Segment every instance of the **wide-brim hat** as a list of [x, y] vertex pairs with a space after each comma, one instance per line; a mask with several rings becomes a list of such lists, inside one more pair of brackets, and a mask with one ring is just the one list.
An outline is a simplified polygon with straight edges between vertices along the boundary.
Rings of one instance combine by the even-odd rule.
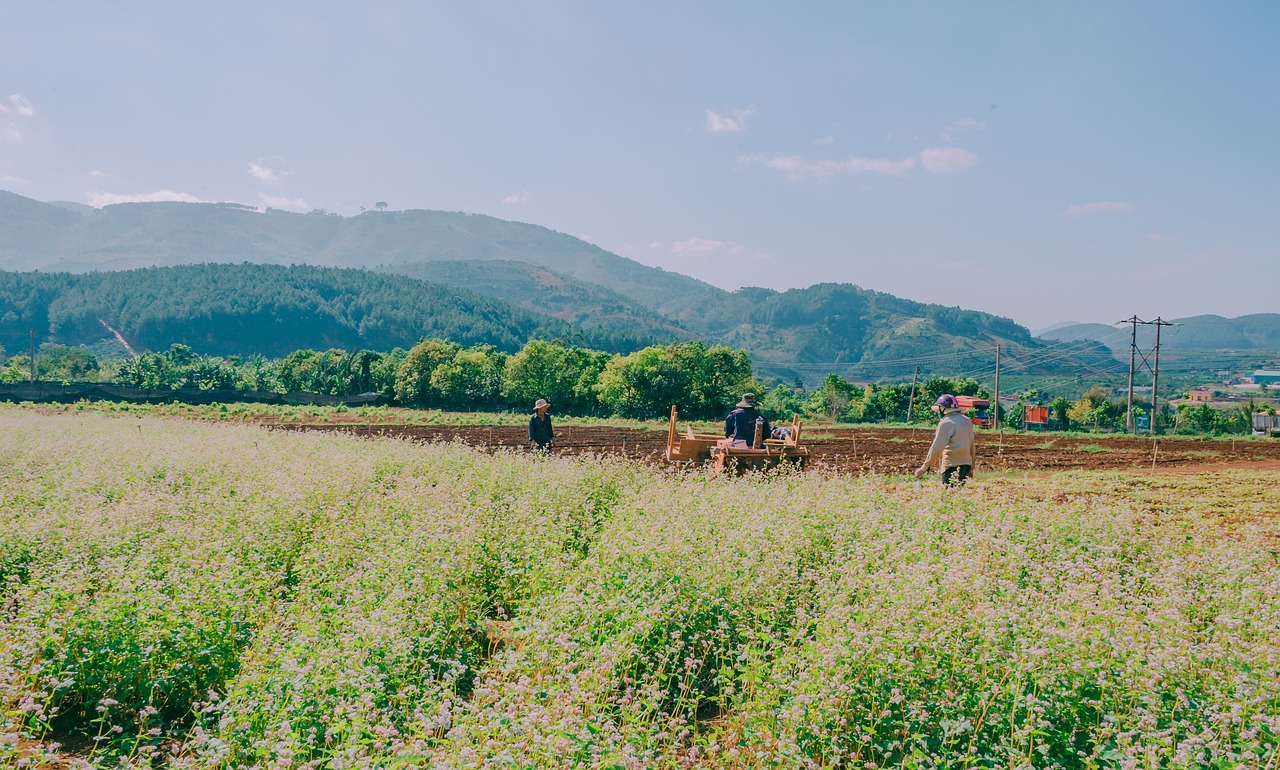
[[753, 408], [757, 407], [756, 395], [752, 393], [744, 393], [740, 402], [735, 406], [739, 408]]
[[550, 402], [545, 399], [540, 398], [535, 402], [534, 407], [535, 411], [545, 408], [549, 407], [551, 405]]

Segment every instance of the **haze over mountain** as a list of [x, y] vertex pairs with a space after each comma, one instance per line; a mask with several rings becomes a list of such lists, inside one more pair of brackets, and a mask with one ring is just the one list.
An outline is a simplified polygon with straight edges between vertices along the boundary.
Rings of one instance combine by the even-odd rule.
[[[1229, 318], [1211, 314], [1167, 320], [1174, 324], [1161, 330], [1161, 349], [1173, 351], [1251, 351], [1273, 354], [1280, 350], [1280, 313], [1262, 313]], [[1063, 325], [1040, 333], [1043, 338], [1063, 341], [1092, 340], [1099, 342], [1116, 352], [1127, 352], [1133, 338], [1133, 329], [1127, 324], [1113, 326], [1097, 323]], [[1140, 324], [1137, 328], [1137, 342], [1140, 347], [1149, 348], [1155, 342], [1155, 326]]]
[[[131, 271], [109, 279], [100, 272], [152, 266], [173, 267], [207, 263], [297, 264], [374, 269], [363, 273], [306, 274], [307, 282], [340, 284], [341, 289], [316, 290], [328, 301], [348, 308], [375, 300], [383, 307], [364, 309], [369, 317], [400, 312], [393, 306], [408, 303], [414, 322], [389, 336], [372, 334], [364, 316], [346, 316], [329, 336], [350, 345], [404, 344], [405, 334], [436, 328], [421, 315], [446, 304], [454, 314], [473, 308], [515, 319], [513, 304], [523, 307], [516, 325], [488, 342], [508, 347], [546, 320], [538, 332], [617, 350], [645, 340], [700, 339], [748, 350], [762, 370], [778, 376], [808, 380], [834, 370], [858, 378], [909, 377], [917, 364], [926, 372], [955, 373], [962, 354], [992, 359], [997, 343], [1011, 356], [1034, 353], [1046, 346], [1014, 321], [977, 311], [916, 302], [846, 284], [823, 284], [781, 292], [753, 286], [730, 292], [679, 274], [639, 264], [573, 237], [538, 226], [482, 216], [436, 211], [370, 211], [350, 218], [321, 212], [300, 214], [228, 204], [186, 203], [127, 203], [91, 209], [44, 203], [0, 192], [0, 269], [95, 273], [79, 279], [63, 274], [52, 280], [60, 291], [113, 298], [100, 308], [107, 323], [167, 297], [155, 293], [156, 282], [178, 288], [180, 276], [199, 277], [203, 284], [245, 286], [257, 274], [249, 268], [168, 272]], [[200, 323], [225, 322], [234, 299], [201, 290], [172, 305], [170, 328], [183, 313], [191, 319], [182, 339], [199, 341]], [[1084, 344], [1068, 355], [1035, 358], [1028, 371], [1092, 371], [1108, 353]], [[249, 353], [302, 345], [302, 337], [255, 346], [248, 331], [234, 338]], [[401, 299], [389, 286], [390, 273], [435, 281], [400, 283]], [[279, 299], [283, 307], [302, 307], [294, 286]], [[63, 339], [67, 325], [53, 312], [49, 332]], [[256, 286], [251, 292], [259, 312], [271, 300]], [[249, 328], [252, 312], [235, 320]], [[419, 293], [434, 298], [424, 303], [408, 295]], [[440, 283], [457, 289], [449, 300]]]

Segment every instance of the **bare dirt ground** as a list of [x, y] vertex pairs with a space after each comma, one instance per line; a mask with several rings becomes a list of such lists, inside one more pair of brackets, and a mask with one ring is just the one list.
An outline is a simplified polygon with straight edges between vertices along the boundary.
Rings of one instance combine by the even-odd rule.
[[[983, 431], [978, 434], [979, 469], [994, 470], [1097, 470], [1152, 469], [1174, 470], [1203, 470], [1215, 467], [1280, 469], [1280, 440], [1248, 439], [1202, 439], [1162, 437], [1156, 453], [1156, 441], [1149, 437], [1096, 435], [1080, 437], [1049, 434], [997, 434]], [[820, 427], [804, 437], [813, 464], [848, 472], [908, 473], [919, 465], [933, 436], [932, 429], [882, 428], [834, 428]], [[526, 447], [528, 431], [522, 426], [467, 426], [282, 424], [278, 429], [334, 431], [369, 437], [392, 437], [424, 442], [459, 440], [476, 447]], [[626, 456], [655, 463], [663, 462], [667, 432], [622, 427], [558, 427], [555, 453], [573, 455], [592, 453]]]

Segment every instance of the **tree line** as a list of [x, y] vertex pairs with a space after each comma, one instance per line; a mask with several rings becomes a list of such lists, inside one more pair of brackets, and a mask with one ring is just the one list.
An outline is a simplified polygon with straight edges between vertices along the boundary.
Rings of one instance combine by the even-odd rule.
[[[930, 407], [941, 393], [991, 399], [989, 391], [974, 379], [931, 376], [915, 382], [857, 384], [832, 373], [817, 388], [805, 389], [797, 383], [765, 385], [755, 374], [746, 352], [694, 341], [650, 346], [625, 355], [535, 338], [511, 355], [488, 344], [465, 345], [439, 338], [427, 338], [410, 348], [382, 352], [366, 349], [298, 349], [281, 358], [201, 355], [183, 343], [125, 360], [101, 361], [87, 348], [46, 344], [35, 358], [35, 377], [42, 381], [74, 382], [97, 381], [132, 387], [315, 393], [334, 396], [376, 393], [401, 406], [469, 411], [526, 411], [538, 397], [549, 399], [559, 414], [651, 419], [665, 416], [673, 403], [689, 419], [719, 419], [746, 392], [760, 393], [764, 412], [774, 419], [802, 418], [840, 423], [932, 422]], [[1023, 392], [1011, 409], [999, 409], [999, 419], [1008, 427], [1022, 430], [1027, 406], [1048, 408], [1050, 430], [1124, 430], [1126, 403], [1112, 399], [1104, 388], [1092, 387], [1075, 400], [1060, 395], [1048, 400], [1036, 389]], [[1242, 434], [1251, 431], [1251, 413], [1268, 408], [1251, 402], [1229, 409], [1183, 403], [1174, 408], [1165, 402], [1156, 418], [1160, 429], [1191, 434]], [[16, 355], [0, 366], [0, 382], [25, 381], [32, 375], [27, 355]], [[1133, 411], [1139, 420], [1149, 415], [1149, 405], [1139, 402]]]
[[[537, 338], [512, 355], [486, 343], [467, 346], [440, 338], [427, 338], [407, 350], [297, 350], [281, 358], [201, 355], [185, 344], [172, 344], [166, 351], [150, 352], [122, 361], [101, 362], [86, 348], [47, 344], [35, 358], [35, 378], [42, 381], [77, 382], [94, 381], [141, 388], [190, 388], [209, 390], [301, 391], [329, 395], [379, 393], [405, 407], [479, 411], [530, 409], [537, 398], [547, 398], [561, 414], [647, 418], [665, 413], [673, 403], [692, 419], [717, 418], [745, 392], [760, 389], [746, 352], [694, 341], [650, 346], [624, 356]], [[32, 375], [29, 356], [17, 355], [0, 368], [0, 382], [24, 381]]]

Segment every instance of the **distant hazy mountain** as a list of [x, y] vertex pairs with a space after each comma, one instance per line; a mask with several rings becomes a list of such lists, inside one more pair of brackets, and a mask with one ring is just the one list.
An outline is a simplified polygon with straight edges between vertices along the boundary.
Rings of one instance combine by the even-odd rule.
[[642, 265], [575, 238], [535, 225], [506, 221], [482, 215], [422, 210], [369, 212], [351, 218], [321, 213], [299, 214], [277, 210], [262, 212], [236, 204], [178, 203], [135, 203], [112, 205], [86, 214], [0, 191], [0, 269], [79, 272], [202, 263], [266, 263], [368, 268], [426, 261], [515, 260], [540, 265], [565, 275], [609, 288], [650, 308], [678, 317], [706, 297], [723, 291], [689, 277]]
[[[1215, 315], [1203, 315], [1173, 320], [1174, 326], [1162, 328], [1161, 343], [1162, 350], [1182, 351], [1205, 350], [1255, 351], [1273, 353], [1280, 350], [1280, 314], [1266, 313], [1227, 318]], [[1089, 323], [1066, 326], [1039, 334], [1045, 339], [1068, 340], [1095, 340], [1118, 352], [1127, 352], [1134, 333], [1129, 325], [1108, 326], [1104, 324]], [[1138, 325], [1137, 340], [1140, 347], [1149, 348], [1154, 342], [1155, 326]]]
[[1055, 331], [1062, 328], [1080, 325], [1079, 322], [1073, 321], [1062, 321], [1037, 330], [1031, 330], [1032, 335], [1036, 337], [1044, 337], [1047, 333]]
[[[111, 297], [105, 305], [77, 300], [76, 307], [126, 309], [142, 318], [148, 302], [171, 310], [154, 327], [194, 340], [210, 319], [244, 324], [245, 335], [219, 338], [245, 341], [261, 318], [287, 327], [310, 291], [321, 309], [313, 322], [333, 339], [374, 347], [374, 339], [402, 345], [415, 328], [428, 335], [450, 327], [466, 340], [483, 338], [503, 347], [534, 333], [568, 337], [579, 343], [619, 350], [639, 341], [696, 337], [749, 350], [763, 372], [811, 382], [834, 370], [858, 379], [909, 378], [918, 364], [924, 374], [984, 373], [997, 343], [1015, 360], [1019, 350], [1031, 354], [1046, 346], [1012, 321], [976, 311], [923, 304], [845, 284], [825, 284], [783, 292], [753, 287], [730, 292], [682, 275], [642, 265], [572, 237], [542, 227], [475, 215], [434, 211], [367, 212], [355, 217], [256, 210], [236, 204], [136, 203], [90, 209], [74, 204], [48, 204], [0, 191], [0, 269], [78, 272], [214, 263], [375, 268], [381, 274], [365, 283], [351, 276], [306, 279], [317, 284], [332, 280], [343, 285], [336, 301], [328, 290], [291, 288], [275, 281], [266, 284], [281, 289], [278, 314], [268, 292], [251, 289], [257, 316], [220, 300], [206, 306], [176, 286], [181, 302], [155, 293], [154, 286], [172, 280], [137, 271], [120, 278], [55, 279], [73, 296]], [[1029, 372], [1092, 372], [1104, 348], [1047, 357], [1026, 356]], [[449, 317], [485, 306], [480, 300], [503, 303], [486, 313], [504, 315], [510, 324], [437, 323], [430, 318], [430, 305], [448, 308]], [[388, 273], [434, 280], [433, 288], [404, 288], [400, 298], [384, 282], [410, 279]], [[293, 345], [303, 339], [301, 325], [282, 337], [278, 345]], [[186, 273], [210, 286], [212, 271]], [[0, 317], [21, 325], [19, 317], [0, 306]], [[956, 357], [973, 350], [981, 365]], [[443, 291], [442, 282], [477, 294]], [[54, 314], [50, 328], [57, 335], [64, 327]], [[418, 294], [437, 297], [426, 305], [415, 300]]]

